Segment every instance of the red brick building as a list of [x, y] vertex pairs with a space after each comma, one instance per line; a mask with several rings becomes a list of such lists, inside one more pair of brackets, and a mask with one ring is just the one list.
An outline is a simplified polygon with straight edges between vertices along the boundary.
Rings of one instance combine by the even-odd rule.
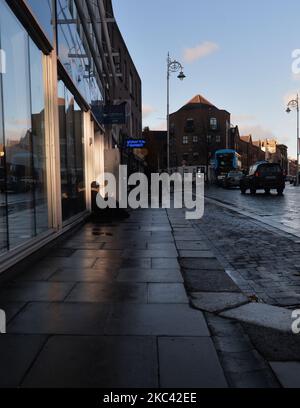
[[297, 173], [297, 160], [295, 160], [289, 159], [288, 162], [288, 175], [296, 177]]
[[[262, 140], [254, 141], [252, 135], [240, 135], [238, 126], [232, 126], [230, 120], [230, 114], [228, 111], [219, 109], [201, 95], [197, 95], [176, 112], [170, 115], [170, 162], [171, 168], [176, 168], [182, 166], [208, 166], [216, 151], [225, 148], [236, 150], [241, 157], [242, 170], [247, 170], [253, 164], [258, 161], [266, 160], [280, 163], [285, 170], [288, 171], [287, 147], [284, 145], [279, 145], [276, 141]], [[147, 142], [148, 155], [147, 160], [149, 167], [153, 171], [160, 169], [166, 169], [167, 165], [167, 131], [152, 131], [147, 128], [144, 132], [144, 137]]]
[[265, 160], [265, 152], [262, 151], [261, 146], [261, 141], [253, 141], [252, 135], [240, 136], [238, 126], [235, 127], [230, 129], [231, 133], [231, 137], [230, 142], [231, 147], [239, 153], [241, 157], [242, 167], [245, 170], [249, 168], [253, 164], [258, 161]]
[[210, 159], [217, 150], [229, 147], [230, 117], [230, 113], [225, 110], [220, 110], [201, 95], [197, 95], [176, 112], [170, 115], [170, 163], [171, 167], [176, 167], [184, 165], [191, 166], [207, 165], [210, 161]]

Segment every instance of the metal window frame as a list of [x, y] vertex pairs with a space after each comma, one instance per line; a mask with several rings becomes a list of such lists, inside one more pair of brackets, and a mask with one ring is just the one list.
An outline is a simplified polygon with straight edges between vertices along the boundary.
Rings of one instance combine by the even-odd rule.
[[57, 99], [58, 92], [57, 89], [58, 84], [57, 71], [57, 62], [56, 53], [52, 51], [52, 54], [48, 56], [44, 55], [43, 60], [44, 83], [45, 89], [45, 130], [46, 152], [46, 161], [47, 181], [48, 199], [49, 227], [58, 230], [62, 228], [61, 190], [60, 146], [59, 133], [59, 117]]

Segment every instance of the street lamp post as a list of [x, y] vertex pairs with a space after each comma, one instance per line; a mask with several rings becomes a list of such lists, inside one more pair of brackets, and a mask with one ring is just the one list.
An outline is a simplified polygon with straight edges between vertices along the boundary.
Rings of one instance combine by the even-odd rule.
[[170, 173], [170, 79], [171, 73], [180, 72], [178, 76], [178, 80], [179, 78], [182, 82], [186, 77], [183, 72], [183, 67], [181, 63], [176, 60], [172, 60], [169, 53], [168, 52], [167, 63], [167, 167], [169, 175]]
[[297, 113], [297, 162], [296, 181], [296, 186], [299, 186], [299, 107], [300, 109], [299, 100], [299, 95], [298, 93], [296, 99], [290, 100], [287, 106], [286, 112], [289, 113], [293, 110], [291, 109], [296, 109]]

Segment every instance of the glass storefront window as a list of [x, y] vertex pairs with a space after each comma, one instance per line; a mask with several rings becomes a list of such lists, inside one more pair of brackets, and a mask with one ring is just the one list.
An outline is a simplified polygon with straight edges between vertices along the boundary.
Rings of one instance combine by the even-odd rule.
[[[12, 249], [34, 237], [39, 233], [48, 229], [48, 211], [47, 200], [45, 151], [44, 94], [42, 54], [30, 39], [27, 33], [4, 1], [0, 0], [0, 34], [1, 48], [5, 54], [6, 64], [6, 70], [1, 75], [3, 108], [2, 117], [3, 122], [2, 131], [2, 148], [3, 152], [2, 163], [2, 179], [1, 203], [3, 203], [3, 214], [1, 208], [1, 218], [6, 217], [6, 221], [0, 224], [6, 226], [6, 249]], [[1, 132], [0, 134], [0, 147], [1, 145]]]
[[53, 7], [52, 2], [53, 4], [53, 0], [26, 0], [36, 18], [42, 28], [47, 35], [49, 40], [53, 42], [54, 35], [53, 28], [53, 21], [54, 21], [52, 13]]
[[74, 97], [64, 84], [63, 81], [59, 81], [58, 91], [59, 95], [58, 101], [59, 111], [60, 144], [61, 164], [61, 178], [62, 200], [62, 205], [63, 221], [67, 220], [73, 216], [85, 210], [85, 186], [84, 163], [83, 129], [82, 116], [82, 112], [80, 108], [77, 104]]
[[30, 74], [31, 96], [31, 126], [32, 142], [33, 164], [35, 174], [34, 180], [35, 219], [36, 229], [35, 233], [38, 234], [48, 229], [48, 200], [47, 189], [46, 166], [45, 137], [44, 85], [43, 79], [42, 60], [42, 55], [32, 41], [30, 41], [29, 51], [30, 53]]
[[96, 71], [87, 45], [84, 36], [80, 21], [77, 16], [77, 11], [74, 2], [69, 0], [57, 0], [57, 13], [58, 53], [59, 57], [66, 70], [72, 79], [76, 86], [88, 103], [103, 100], [102, 94], [98, 85], [95, 73]]
[[[6, 194], [6, 187], [5, 166], [5, 151], [4, 140], [3, 117], [2, 92], [2, 75], [0, 71], [0, 254], [7, 249], [8, 244], [7, 239], [7, 217]], [[1, 48], [1, 41], [0, 43], [0, 50]], [[1, 10], [1, 3], [0, 8]]]

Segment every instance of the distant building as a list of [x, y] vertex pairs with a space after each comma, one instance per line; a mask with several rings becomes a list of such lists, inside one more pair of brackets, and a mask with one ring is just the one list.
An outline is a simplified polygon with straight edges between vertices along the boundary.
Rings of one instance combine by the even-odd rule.
[[176, 167], [184, 165], [189, 166], [195, 166], [208, 165], [216, 150], [229, 147], [230, 113], [225, 110], [219, 109], [201, 95], [197, 95], [176, 112], [170, 115], [170, 163], [171, 167]]
[[276, 163], [280, 163], [282, 167], [287, 174], [288, 170], [288, 149], [286, 145], [282, 144], [278, 144], [277, 140], [275, 139], [267, 139], [263, 140], [260, 140], [255, 143], [258, 143], [261, 147], [261, 148], [265, 155], [265, 160], [271, 162]]
[[261, 141], [261, 148], [265, 153], [265, 159], [268, 161], [272, 159], [272, 155], [274, 155], [276, 154], [276, 150], [277, 142], [275, 139], [266, 139]]
[[296, 177], [297, 173], [297, 160], [291, 159], [289, 159], [288, 162], [288, 171], [287, 173], [288, 175]]
[[288, 166], [289, 168], [288, 161], [288, 149], [286, 145], [280, 144], [278, 146], [277, 144], [276, 154], [278, 158], [278, 162], [282, 165], [281, 166], [287, 175], [288, 173]]
[[[227, 111], [218, 108], [201, 95], [197, 95], [176, 112], [170, 115], [170, 167], [175, 168], [185, 166], [205, 167], [209, 166], [214, 155], [217, 150], [229, 148], [235, 150], [239, 153], [243, 170], [247, 170], [253, 164], [258, 161], [266, 160], [272, 162], [280, 163], [285, 171], [288, 172], [288, 163], [287, 146], [280, 144], [274, 139], [253, 140], [253, 135], [240, 135], [239, 127], [231, 125], [231, 114]], [[144, 137], [147, 141], [147, 146], [148, 154], [147, 161], [152, 171], [167, 168], [167, 131], [152, 131], [146, 128], [144, 132]]]
[[238, 126], [230, 130], [234, 134], [232, 143], [232, 147], [240, 154], [241, 158], [242, 165], [242, 169], [246, 170], [253, 164], [258, 161], [265, 160], [265, 153], [260, 149], [260, 144], [252, 140], [252, 135], [248, 135], [240, 136], [239, 133]]

